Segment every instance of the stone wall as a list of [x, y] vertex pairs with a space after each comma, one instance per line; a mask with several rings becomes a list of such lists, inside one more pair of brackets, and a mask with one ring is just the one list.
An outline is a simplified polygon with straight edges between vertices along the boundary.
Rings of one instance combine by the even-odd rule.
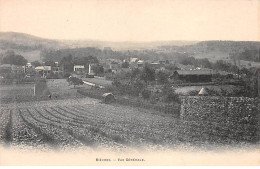
[[204, 140], [210, 140], [216, 142], [245, 141], [255, 142], [259, 140], [258, 134], [259, 112], [257, 105], [258, 102], [257, 99], [241, 97], [223, 97], [201, 96], [189, 96], [181, 98], [181, 112], [180, 117], [183, 125], [180, 131], [188, 140], [195, 137], [195, 135], [199, 135], [199, 139]]

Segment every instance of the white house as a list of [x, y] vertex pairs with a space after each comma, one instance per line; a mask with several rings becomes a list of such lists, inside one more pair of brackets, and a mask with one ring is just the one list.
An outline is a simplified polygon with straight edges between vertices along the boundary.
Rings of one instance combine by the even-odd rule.
[[84, 65], [74, 65], [74, 71], [82, 71], [86, 68], [85, 67]]

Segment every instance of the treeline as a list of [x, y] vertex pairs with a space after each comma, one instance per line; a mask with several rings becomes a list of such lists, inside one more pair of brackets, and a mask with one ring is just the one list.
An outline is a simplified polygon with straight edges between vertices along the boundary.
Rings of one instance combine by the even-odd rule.
[[237, 74], [253, 74], [256, 68], [249, 68], [251, 69], [243, 68], [241, 69], [237, 66], [223, 60], [217, 60], [215, 63], [211, 62], [206, 58], [201, 59], [197, 59], [193, 57], [186, 56], [184, 57], [178, 57], [178, 61], [180, 64], [187, 65], [191, 65], [195, 67], [205, 68], [217, 70], [224, 71]]
[[257, 47], [256, 46], [249, 48], [245, 48], [241, 51], [236, 51], [230, 54], [230, 57], [234, 59], [238, 59], [248, 61], [260, 62], [260, 47]]
[[26, 65], [27, 61], [22, 55], [17, 54], [13, 51], [7, 51], [4, 55], [0, 55], [0, 64], [5, 64], [18, 65], [22, 66]]
[[41, 51], [40, 56], [40, 57], [42, 61], [46, 61], [50, 60], [59, 62], [63, 59], [62, 58], [69, 56], [67, 55], [72, 55], [73, 57], [80, 58], [88, 56], [94, 56], [101, 60], [105, 58], [118, 58], [123, 59], [123, 54], [120, 52], [109, 50], [103, 50], [96, 48], [92, 47], [88, 47], [86, 48], [78, 48], [68, 49], [52, 50], [46, 49]]
[[173, 52], [169, 53], [159, 53], [153, 50], [129, 50], [123, 51], [103, 50], [92, 47], [86, 47], [88, 48], [83, 48], [63, 49], [58, 50], [50, 49], [46, 49], [41, 51], [40, 56], [41, 60], [44, 61], [51, 60], [60, 62], [63, 57], [65, 57], [69, 55], [69, 54], [73, 56], [73, 57], [77, 57], [92, 56], [96, 56], [98, 59], [103, 60], [110, 58], [112, 59], [116, 59], [123, 60], [132, 57], [137, 57], [138, 59], [154, 61], [165, 60], [176, 60], [177, 57], [182, 57], [189, 56], [192, 54], [186, 53]]

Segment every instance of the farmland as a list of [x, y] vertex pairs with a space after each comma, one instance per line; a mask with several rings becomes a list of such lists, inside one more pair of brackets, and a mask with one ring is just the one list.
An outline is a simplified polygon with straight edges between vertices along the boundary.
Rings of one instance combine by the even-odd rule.
[[1, 102], [0, 109], [0, 144], [9, 147], [30, 147], [34, 149], [38, 148], [42, 150], [65, 149], [82, 149], [97, 150], [102, 149], [113, 150], [123, 152], [134, 149], [142, 150], [160, 150], [182, 148], [200, 148], [204, 149], [210, 147], [219, 148], [234, 147], [233, 143], [237, 146], [259, 146], [259, 141], [255, 144], [244, 142], [235, 142], [228, 138], [221, 140], [218, 132], [222, 130], [221, 126], [211, 126], [213, 133], [194, 132], [193, 128], [197, 127], [199, 131], [205, 131], [202, 129], [207, 128], [207, 123], [205, 122], [204, 128], [199, 128], [198, 124], [194, 121], [183, 121], [173, 115], [174, 113], [167, 114], [153, 110], [146, 109], [115, 104], [104, 104], [99, 100], [83, 96], [77, 92], [77, 88], [87, 88], [88, 86], [84, 85], [79, 87], [69, 86], [65, 79], [60, 79], [56, 80], [47, 80], [47, 82], [39, 85], [37, 94], [45, 93], [49, 93], [56, 97], [49, 98], [43, 95], [44, 99], [36, 99], [37, 97], [33, 97], [33, 84], [19, 85], [1, 86], [1, 97], [6, 98], [15, 98], [19, 95], [23, 99], [29, 97], [32, 99], [23, 101], [11, 100], [7, 102]]
[[46, 84], [46, 82], [42, 81], [38, 81], [40, 82], [36, 82], [36, 84], [17, 84], [5, 85], [1, 85], [0, 90], [0, 103], [5, 103], [20, 102], [31, 101], [47, 99], [49, 97], [47, 97], [50, 93], [48, 88]]
[[149, 146], [170, 145], [176, 142], [176, 131], [167, 129], [173, 128], [176, 123], [175, 120], [168, 117], [152, 114], [148, 112], [142, 113], [134, 109], [103, 104], [99, 103], [99, 101], [94, 99], [85, 98], [77, 100], [73, 99], [63, 100], [57, 100], [55, 103], [51, 101], [28, 102], [13, 104], [1, 104], [1, 123], [0, 134], [1, 142], [6, 145], [27, 145], [51, 148], [78, 147], [104, 148], [125, 149], [126, 147], [145, 146]]
[[[88, 98], [82, 98], [76, 99], [71, 98], [62, 100], [51, 100], [28, 102], [1, 104], [0, 123], [0, 138], [1, 144], [11, 147], [20, 146], [24, 146], [48, 150], [49, 149], [84, 148], [88, 148], [92, 150], [104, 149], [120, 151], [126, 151], [133, 148], [137, 148], [141, 150], [170, 149], [178, 147], [194, 146], [196, 142], [189, 142], [185, 141], [185, 135], [181, 134], [178, 129], [184, 130], [179, 121], [170, 115], [162, 114], [142, 109], [132, 108], [125, 106], [109, 105], [101, 103], [99, 100]], [[205, 142], [200, 142], [200, 144], [205, 146]], [[209, 143], [208, 146], [213, 144]], [[195, 139], [200, 136], [196, 136]]]

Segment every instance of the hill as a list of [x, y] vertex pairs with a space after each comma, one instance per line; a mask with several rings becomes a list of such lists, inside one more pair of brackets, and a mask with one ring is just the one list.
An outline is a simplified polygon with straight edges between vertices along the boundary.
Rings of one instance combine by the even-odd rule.
[[260, 42], [256, 41], [202, 41], [195, 44], [182, 46], [181, 47], [175, 46], [162, 46], [158, 47], [159, 51], [166, 53], [178, 52], [179, 53], [188, 53], [192, 56], [196, 58], [207, 58], [212, 61], [215, 61], [221, 59], [225, 60], [226, 59], [238, 59], [250, 61], [257, 61], [259, 62], [260, 60], [256, 59], [259, 57]]
[[40, 53], [44, 50], [54, 50], [70, 48], [74, 49], [75, 48], [85, 48], [92, 47], [102, 49], [105, 47], [109, 47], [113, 50], [117, 51], [124, 50], [140, 50], [153, 49], [158, 46], [165, 45], [178, 45], [176, 46], [189, 45], [197, 42], [191, 41], [170, 41], [148, 42], [110, 42], [106, 41], [84, 40], [60, 40], [46, 39], [31, 35], [23, 33], [13, 32], [0, 32], [0, 53], [4, 53], [8, 50], [12, 50], [19, 54], [23, 55], [28, 61], [40, 60]]
[[[242, 41], [200, 41], [202, 42], [194, 41], [167, 41], [145, 42], [115, 42], [91, 40], [64, 40], [46, 39], [27, 34], [14, 32], [0, 32], [0, 54], [10, 50], [22, 55], [29, 61], [41, 60], [41, 55], [51, 57], [55, 57], [59, 58], [68, 53], [74, 54], [78, 56], [95, 55], [100, 58], [113, 56], [117, 58], [128, 56], [135, 57], [140, 57], [144, 59], [170, 59], [176, 56], [181, 56], [183, 54], [197, 58], [207, 58], [213, 62], [220, 59], [238, 59], [258, 62], [260, 57], [259, 54], [260, 42]], [[103, 50], [107, 46], [109, 50], [111, 49], [110, 53]], [[59, 52], [63, 54], [62, 56], [58, 56]]]

